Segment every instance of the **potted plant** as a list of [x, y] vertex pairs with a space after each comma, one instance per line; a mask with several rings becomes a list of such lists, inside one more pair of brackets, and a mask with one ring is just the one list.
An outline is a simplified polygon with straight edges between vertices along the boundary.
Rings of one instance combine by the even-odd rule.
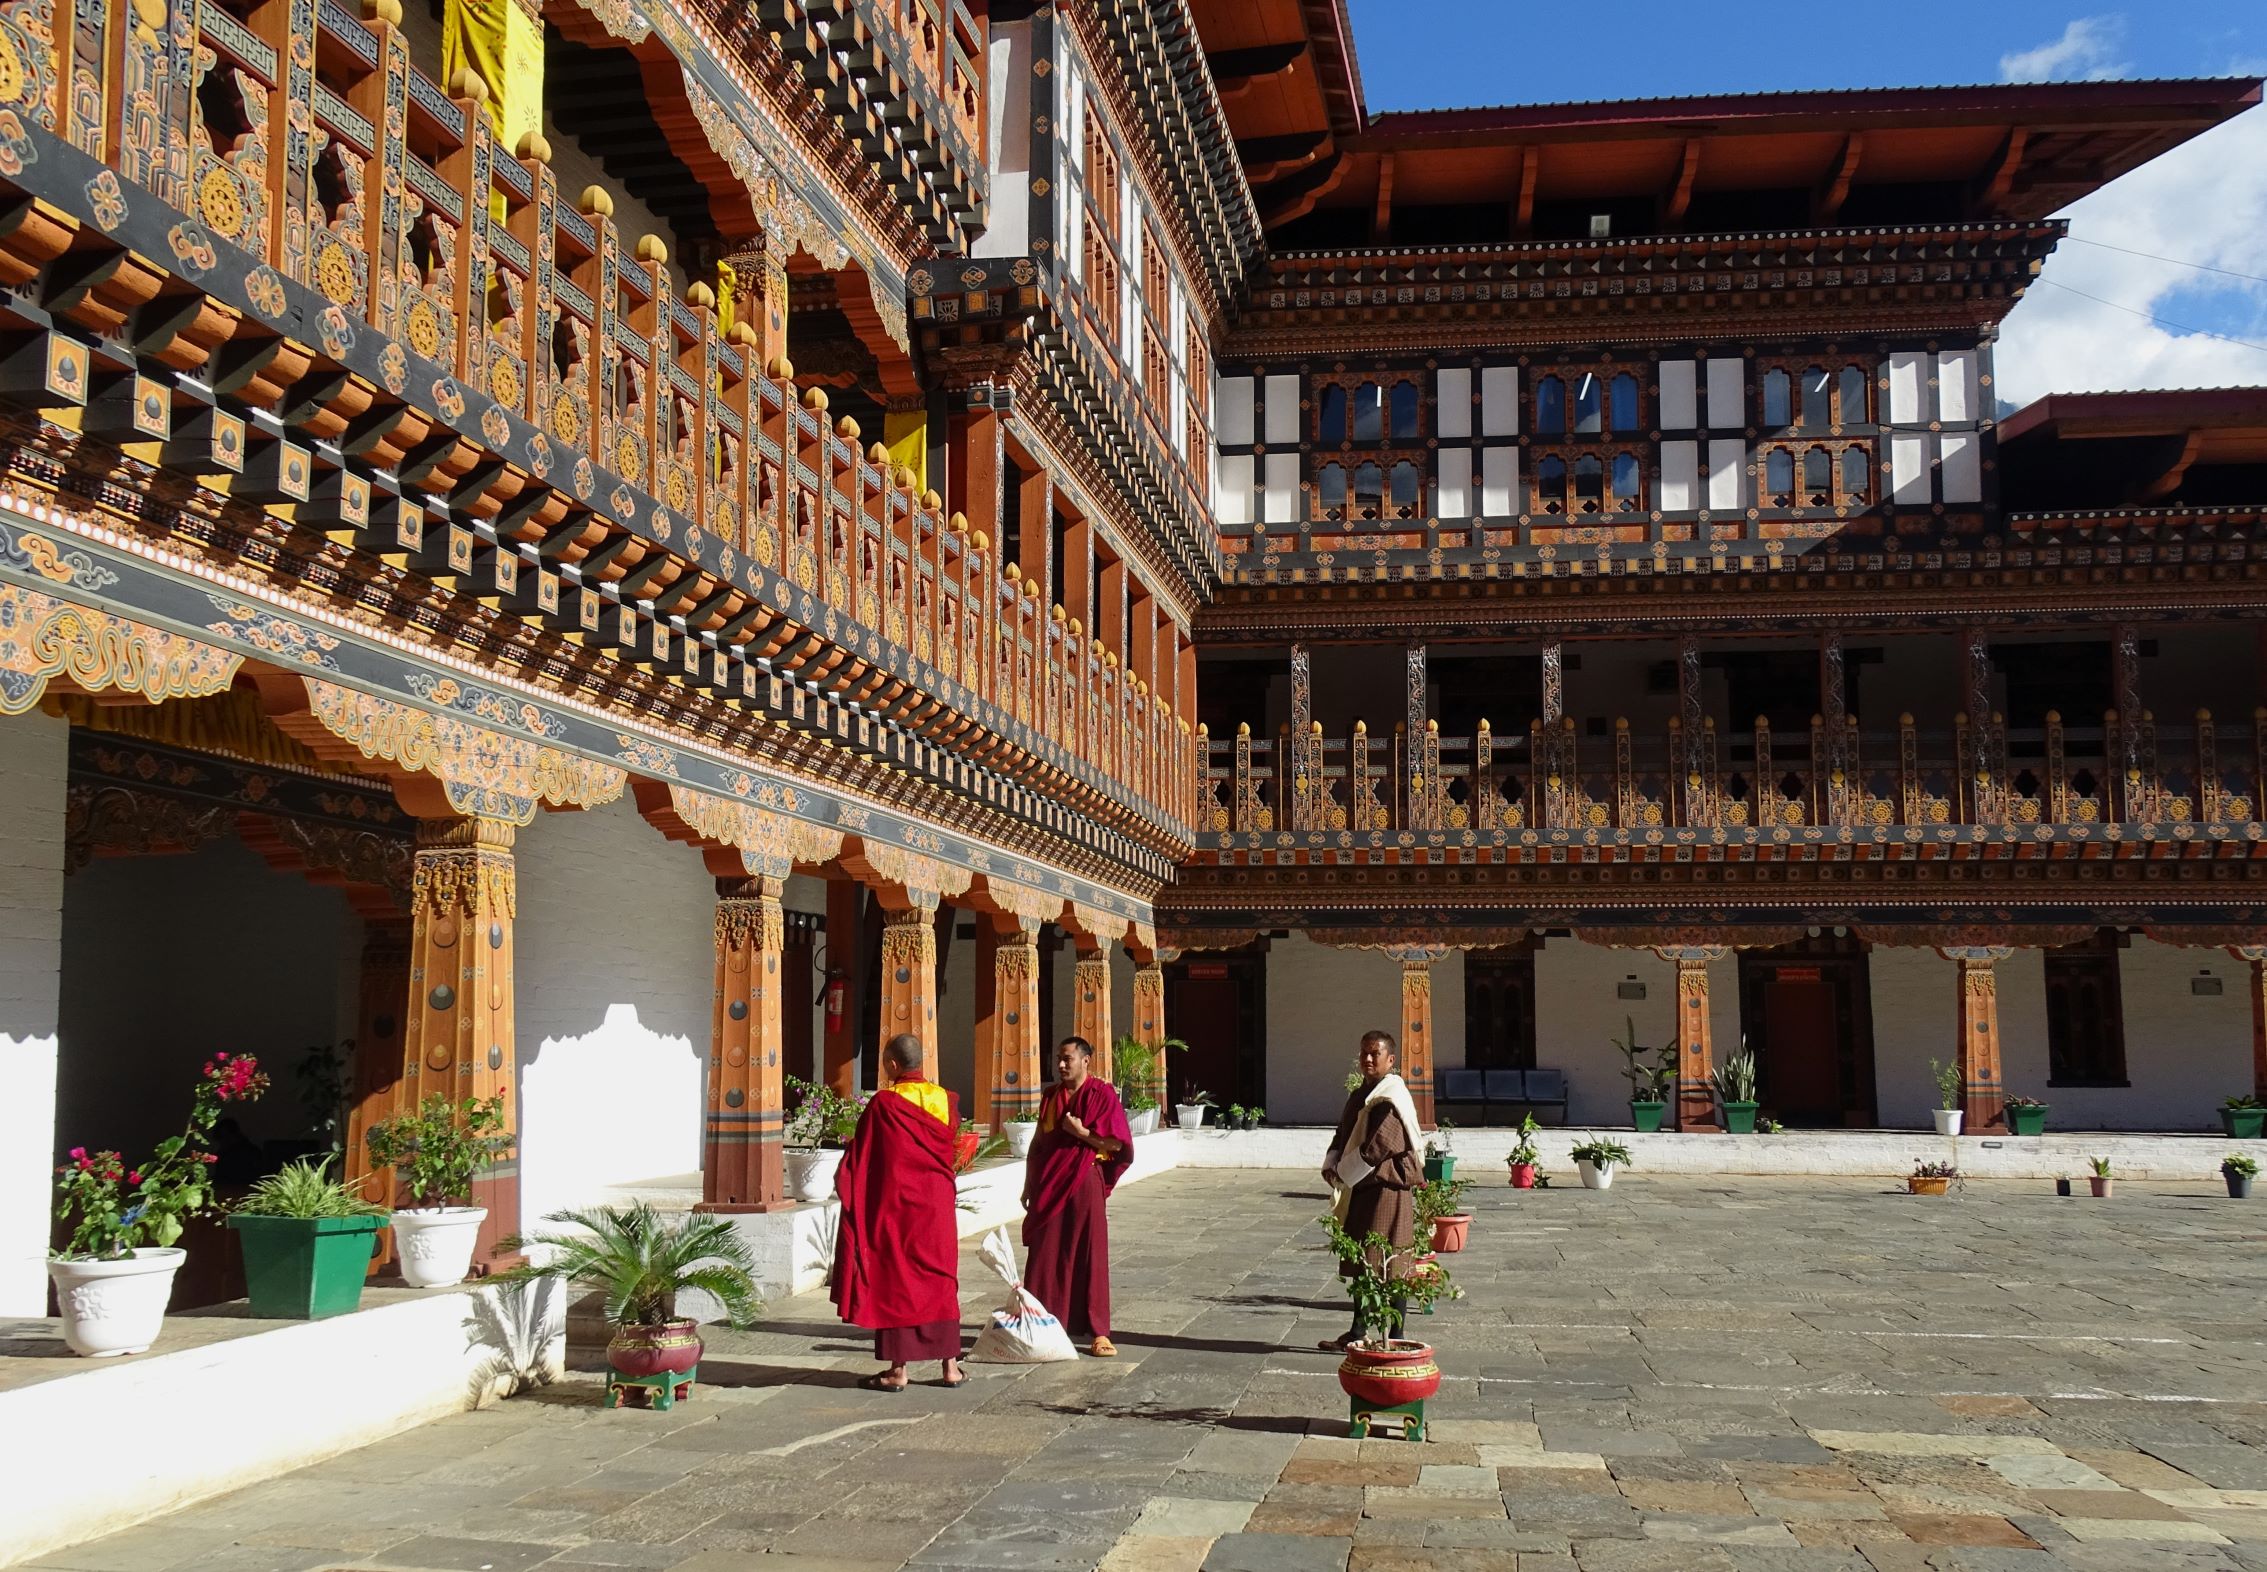
[[2107, 1197], [2113, 1194], [2114, 1182], [2111, 1159], [2097, 1156], [2089, 1160], [2091, 1171], [2090, 1184], [2092, 1195], [2098, 1198]]
[[176, 1245], [187, 1219], [211, 1210], [213, 1199], [207, 1144], [224, 1104], [255, 1100], [268, 1086], [255, 1057], [218, 1053], [204, 1067], [183, 1132], [160, 1141], [147, 1161], [132, 1167], [116, 1151], [72, 1148], [58, 1172], [56, 1216], [68, 1229], [68, 1242], [47, 1263], [60, 1311], [65, 1342], [73, 1352], [90, 1358], [145, 1352], [158, 1339], [175, 1277], [187, 1254]]
[[1909, 1193], [1940, 1196], [1946, 1193], [1950, 1182], [1959, 1177], [1958, 1169], [1948, 1162], [1924, 1162], [1916, 1165], [1908, 1180]]
[[1231, 1104], [1225, 1111], [1222, 1118], [1222, 1128], [1228, 1130], [1240, 1130], [1247, 1129], [1247, 1111], [1241, 1104]]
[[1186, 1041], [1171, 1037], [1155, 1047], [1130, 1034], [1119, 1037], [1113, 1047], [1112, 1080], [1128, 1113], [1131, 1133], [1137, 1136], [1153, 1133], [1157, 1127], [1160, 1105], [1166, 1082], [1165, 1063], [1168, 1052], [1186, 1050]]
[[251, 1315], [262, 1318], [314, 1320], [350, 1313], [358, 1308], [378, 1231], [388, 1223], [389, 1209], [365, 1200], [359, 1182], [335, 1181], [328, 1175], [332, 1157], [298, 1160], [258, 1182], [232, 1209], [226, 1223], [240, 1238]]
[[[1437, 1392], [1441, 1379], [1431, 1346], [1399, 1338], [1407, 1308], [1429, 1309], [1438, 1299], [1461, 1297], [1446, 1269], [1436, 1261], [1425, 1261], [1413, 1250], [1397, 1251], [1383, 1235], [1374, 1232], [1358, 1239], [1347, 1232], [1335, 1217], [1325, 1216], [1332, 1252], [1354, 1270], [1342, 1279], [1354, 1304], [1360, 1333], [1346, 1349], [1339, 1371], [1340, 1385], [1354, 1403], [1384, 1409], [1422, 1402]], [[1410, 1440], [1423, 1440], [1421, 1422], [1411, 1418], [1407, 1433]], [[1366, 1426], [1357, 1421], [1353, 1433], [1366, 1434]]]
[[2258, 1167], [2256, 1161], [2247, 1155], [2236, 1153], [2225, 1157], [2219, 1166], [2230, 1198], [2249, 1198]]
[[483, 1100], [468, 1097], [454, 1103], [443, 1093], [431, 1093], [415, 1110], [375, 1124], [367, 1131], [366, 1144], [372, 1166], [396, 1168], [412, 1205], [391, 1215], [395, 1252], [404, 1281], [411, 1287], [441, 1287], [461, 1282], [470, 1271], [479, 1229], [488, 1209], [470, 1204], [474, 1174], [510, 1154], [515, 1139], [505, 1126], [503, 1092]]
[[2267, 1122], [2267, 1103], [2255, 1095], [2239, 1095], [2225, 1099], [2222, 1106], [2221, 1117], [2224, 1132], [2229, 1138], [2244, 1139], [2259, 1139]]
[[1027, 1158], [1036, 1134], [1036, 1111], [1026, 1111], [1009, 1116], [1002, 1126], [1011, 1156], [1018, 1160]]
[[1517, 1142], [1507, 1157], [1512, 1188], [1534, 1189], [1537, 1177], [1538, 1155], [1533, 1139], [1539, 1128], [1531, 1112], [1524, 1114], [1517, 1132]]
[[[606, 1206], [549, 1213], [544, 1220], [568, 1230], [512, 1237], [497, 1245], [498, 1255], [525, 1251], [528, 1263], [499, 1275], [504, 1282], [553, 1278], [603, 1296], [603, 1315], [612, 1329], [606, 1360], [618, 1377], [650, 1388], [653, 1406], [667, 1408], [690, 1387], [704, 1346], [695, 1319], [678, 1315], [679, 1295], [698, 1291], [714, 1301], [731, 1327], [745, 1329], [761, 1310], [750, 1249], [730, 1220], [713, 1214], [687, 1213], [664, 1217], [643, 1201], [627, 1206]], [[609, 1386], [608, 1406], [614, 1405], [618, 1389]]]
[[1213, 1104], [1209, 1093], [1200, 1088], [1190, 1088], [1184, 1094], [1182, 1101], [1176, 1104], [1175, 1110], [1178, 1127], [1183, 1131], [1195, 1131], [1202, 1126], [1207, 1108]]
[[1624, 1075], [1630, 1086], [1630, 1107], [1634, 1129], [1642, 1134], [1660, 1131], [1666, 1107], [1665, 1093], [1674, 1083], [1676, 1073], [1675, 1050], [1673, 1046], [1661, 1050], [1657, 1062], [1647, 1063], [1645, 1058], [1654, 1052], [1638, 1043], [1633, 1017], [1625, 1016], [1624, 1036], [1610, 1040], [1625, 1059]]
[[1755, 1097], [1757, 1080], [1756, 1064], [1752, 1051], [1744, 1051], [1727, 1060], [1722, 1066], [1711, 1073], [1711, 1082], [1716, 1093], [1727, 1134], [1753, 1134], [1758, 1104]]
[[1247, 1121], [1244, 1127], [1248, 1130], [1257, 1130], [1264, 1124], [1266, 1117], [1266, 1112], [1263, 1106], [1254, 1105], [1247, 1110]]
[[1422, 1175], [1427, 1182], [1453, 1179], [1456, 1158], [1453, 1149], [1454, 1123], [1446, 1118], [1439, 1120], [1435, 1130], [1425, 1137], [1425, 1157]]
[[833, 1196], [836, 1171], [863, 1111], [864, 1099], [845, 1098], [829, 1087], [788, 1076], [786, 1086], [800, 1098], [795, 1112], [785, 1124], [785, 1178], [787, 1191], [799, 1201], [821, 1203]]
[[1615, 1141], [1595, 1137], [1573, 1147], [1570, 1154], [1576, 1163], [1583, 1187], [1598, 1190], [1610, 1189], [1617, 1169], [1633, 1165], [1627, 1146]]
[[2026, 1096], [2012, 1095], [2004, 1099], [2005, 1116], [2010, 1132], [2017, 1135], [2032, 1136], [2042, 1134], [2050, 1105]]
[[1414, 1190], [1415, 1222], [1414, 1238], [1418, 1241], [1430, 1240], [1430, 1249], [1437, 1253], [1458, 1253], [1464, 1248], [1472, 1218], [1462, 1205], [1462, 1198], [1470, 1187], [1470, 1180], [1444, 1179], [1423, 1182]]
[[1961, 1135], [1964, 1118], [1962, 1103], [1963, 1079], [1957, 1064], [1942, 1063], [1931, 1057], [1930, 1070], [1938, 1092], [1938, 1106], [1932, 1113], [1937, 1134], [1953, 1137]]

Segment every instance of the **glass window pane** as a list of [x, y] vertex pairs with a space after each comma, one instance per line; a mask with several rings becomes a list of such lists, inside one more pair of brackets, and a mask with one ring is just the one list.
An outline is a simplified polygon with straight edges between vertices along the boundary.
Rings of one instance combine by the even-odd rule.
[[1766, 372], [1763, 381], [1764, 407], [1764, 422], [1767, 427], [1783, 428], [1791, 423], [1791, 378], [1785, 370], [1773, 369]]
[[1347, 493], [1347, 484], [1345, 470], [1341, 465], [1333, 463], [1322, 466], [1317, 475], [1317, 492], [1320, 506], [1326, 509], [1336, 509], [1345, 507]]
[[1546, 376], [1537, 382], [1535, 390], [1535, 428], [1538, 433], [1563, 434], [1566, 428], [1565, 391], [1563, 382], [1557, 376]]
[[1784, 448], [1775, 448], [1768, 451], [1766, 459], [1766, 489], [1776, 501], [1782, 501], [1794, 488], [1794, 467], [1792, 454]]
[[1830, 504], [1832, 488], [1832, 454], [1826, 447], [1812, 447], [1805, 451], [1803, 464], [1806, 505], [1819, 506]]
[[1803, 374], [1802, 399], [1802, 425], [1807, 428], [1823, 428], [1831, 423], [1829, 392], [1831, 383], [1828, 374], [1823, 368], [1810, 367]]
[[1600, 459], [1592, 455], [1584, 455], [1575, 463], [1574, 472], [1576, 500], [1582, 511], [1596, 512], [1603, 504], [1604, 468]]
[[1396, 439], [1412, 439], [1417, 436], [1419, 393], [1415, 383], [1404, 381], [1393, 385], [1391, 396], [1391, 434]]
[[1586, 373], [1578, 379], [1576, 394], [1576, 430], [1580, 433], [1596, 433], [1602, 429], [1602, 401], [1603, 391], [1599, 380], [1595, 375]]
[[1345, 389], [1334, 384], [1323, 388], [1318, 423], [1318, 439], [1322, 444], [1335, 445], [1346, 441], [1346, 410], [1347, 398]]
[[1552, 455], [1544, 458], [1538, 465], [1536, 471], [1536, 487], [1537, 511], [1559, 513], [1564, 511], [1567, 474], [1566, 464], [1562, 458]]
[[1353, 401], [1353, 439], [1358, 442], [1375, 442], [1382, 435], [1382, 392], [1375, 383], [1365, 383], [1355, 390]]
[[1382, 500], [1383, 472], [1378, 464], [1371, 462], [1358, 466], [1354, 472], [1353, 486], [1355, 507], [1374, 513]]
[[1417, 467], [1413, 462], [1401, 461], [1394, 465], [1391, 472], [1391, 501], [1397, 507], [1414, 507], [1418, 500], [1420, 479]]
[[1871, 456], [1862, 448], [1850, 447], [1844, 449], [1841, 455], [1842, 489], [1845, 502], [1862, 505], [1870, 497]]
[[1638, 386], [1635, 377], [1628, 373], [1622, 373], [1613, 378], [1611, 396], [1611, 426], [1615, 432], [1629, 432], [1639, 428], [1638, 406]]
[[1840, 391], [1840, 422], [1845, 425], [1863, 424], [1868, 422], [1867, 393], [1869, 378], [1862, 368], [1851, 366], [1842, 369], [1839, 379]]
[[1637, 457], [1627, 452], [1615, 455], [1612, 468], [1612, 493], [1618, 504], [1634, 508], [1639, 500], [1640, 484], [1640, 469]]

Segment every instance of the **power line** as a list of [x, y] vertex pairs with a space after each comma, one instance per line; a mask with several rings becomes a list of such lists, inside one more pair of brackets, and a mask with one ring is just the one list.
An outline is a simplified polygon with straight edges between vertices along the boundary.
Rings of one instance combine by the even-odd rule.
[[2267, 345], [2252, 342], [2208, 329], [2178, 323], [2145, 310], [2124, 305], [2042, 276], [2036, 282], [2044, 283], [2110, 308], [2136, 316], [2181, 333], [2206, 337], [2267, 354]]
[[2255, 275], [2221, 267], [2173, 258], [2073, 235], [2064, 237], [2074, 242], [2139, 258], [2251, 282], [2267, 284], [2267, 276]]

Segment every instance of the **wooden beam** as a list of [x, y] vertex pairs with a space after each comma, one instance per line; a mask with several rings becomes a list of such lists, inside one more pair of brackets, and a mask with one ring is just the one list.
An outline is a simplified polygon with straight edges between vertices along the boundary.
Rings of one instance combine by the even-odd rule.
[[1684, 144], [1677, 180], [1664, 205], [1662, 227], [1668, 233], [1681, 229], [1690, 201], [1701, 158], [1701, 144], [1698, 138], [1687, 138]]
[[2149, 501], [2166, 498], [2176, 492], [2202, 450], [2206, 439], [2206, 433], [2199, 429], [2190, 431], [2175, 456], [2162, 472], [2140, 489], [2138, 500]]
[[1381, 156], [1376, 197], [1372, 219], [1371, 236], [1373, 244], [1389, 244], [1391, 240], [1391, 206], [1395, 172], [1395, 154], [1389, 151]]
[[1539, 169], [1540, 149], [1531, 144], [1523, 148], [1520, 175], [1513, 216], [1513, 238], [1524, 240], [1532, 237], [1533, 215]]
[[1309, 46], [1305, 38], [1291, 41], [1208, 53], [1207, 60], [1217, 93], [1224, 103], [1247, 92], [1266, 80], [1288, 74], [1308, 52]]
[[1841, 151], [1814, 192], [1811, 208], [1813, 222], [1828, 223], [1837, 217], [1846, 198], [1863, 153], [1864, 133], [1852, 132], [1845, 138]]
[[2011, 192], [2022, 161], [2030, 129], [2020, 125], [2011, 128], [1986, 171], [1971, 188], [1970, 207], [1972, 212], [1986, 212], [2004, 203]]

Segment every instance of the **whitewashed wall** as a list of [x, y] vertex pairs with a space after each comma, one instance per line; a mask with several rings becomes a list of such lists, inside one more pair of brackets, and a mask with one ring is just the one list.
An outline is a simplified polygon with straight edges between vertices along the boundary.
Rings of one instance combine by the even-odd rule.
[[[1355, 1066], [1362, 1034], [1372, 1028], [1399, 1034], [1401, 1021], [1401, 966], [1380, 952], [1331, 948], [1298, 933], [1272, 942], [1266, 961], [1267, 1085], [1265, 1103], [1271, 1122], [1333, 1124], [1345, 1100], [1344, 1077]], [[1461, 1062], [1464, 1022], [1462, 956], [1456, 954], [1435, 965], [1433, 975], [1437, 1066]]]
[[[1650, 950], [1613, 948], [1569, 937], [1548, 939], [1536, 956], [1536, 1065], [1563, 1070], [1568, 1078], [1568, 1122], [1573, 1125], [1629, 1125], [1629, 1087], [1624, 1075], [1625, 1061], [1613, 1044], [1631, 1022], [1645, 1045], [1658, 1049], [1675, 1034], [1675, 968]], [[1621, 999], [1617, 988], [1631, 979], [1645, 987], [1645, 999]], [[1719, 1040], [1719, 1055], [1728, 1050]]]
[[697, 851], [665, 840], [626, 798], [601, 809], [541, 814], [517, 839], [516, 1005], [521, 1098], [520, 1153], [523, 1222], [532, 1227], [546, 1212], [592, 1201], [604, 1187], [700, 1170], [706, 1061], [712, 1024], [715, 887]]
[[35, 712], [0, 722], [0, 1083], [8, 1087], [9, 1139], [0, 1143], [0, 1316], [35, 1317], [44, 1314], [51, 1169], [54, 1161], [59, 985], [62, 946], [63, 852], [68, 723]]

